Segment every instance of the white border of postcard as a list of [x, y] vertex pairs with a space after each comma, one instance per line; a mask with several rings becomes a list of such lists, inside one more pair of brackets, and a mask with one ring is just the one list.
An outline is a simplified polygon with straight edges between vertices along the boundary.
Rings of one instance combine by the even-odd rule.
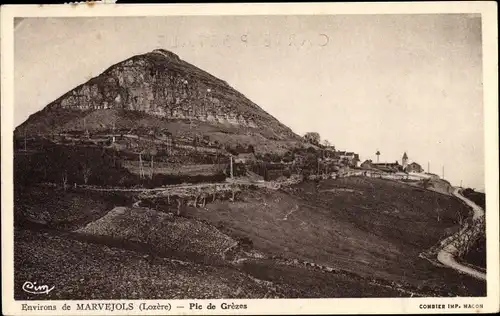
[[[173, 307], [167, 314], [332, 314], [429, 313], [482, 313], [499, 311], [499, 268], [498, 145], [498, 90], [497, 11], [496, 2], [469, 1], [471, 2], [353, 3], [238, 4], [130, 5], [103, 4], [31, 5], [2, 6], [1, 11], [1, 59], [2, 151], [1, 160], [2, 174], [2, 301], [3, 313], [7, 315], [124, 315], [158, 315], [166, 313], [160, 310], [142, 311], [138, 308], [142, 302], [168, 304]], [[117, 300], [93, 301], [15, 301], [13, 295], [13, 221], [12, 160], [13, 104], [14, 67], [13, 38], [14, 17], [145, 16], [190, 15], [303, 15], [326, 14], [404, 14], [432, 13], [473, 13], [482, 15], [484, 109], [485, 125], [485, 181], [487, 212], [486, 228], [487, 236], [487, 297], [459, 298], [348, 298], [316, 299], [251, 299], [177, 300]], [[134, 303], [135, 308], [126, 312], [122, 310], [78, 311], [75, 305], [84, 303]], [[55, 305], [58, 311], [22, 311], [22, 303]], [[246, 310], [220, 309], [222, 302], [248, 305]], [[448, 307], [455, 304], [474, 304], [476, 310], [454, 309]], [[203, 309], [175, 309], [177, 305], [189, 306], [189, 303], [199, 303]], [[424, 309], [421, 304], [437, 304], [445, 308]], [[208, 304], [216, 305], [217, 309], [207, 309]]]

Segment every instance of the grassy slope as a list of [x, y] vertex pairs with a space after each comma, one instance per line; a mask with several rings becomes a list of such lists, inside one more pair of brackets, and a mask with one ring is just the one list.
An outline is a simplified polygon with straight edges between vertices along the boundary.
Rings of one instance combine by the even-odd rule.
[[[306, 267], [294, 267], [279, 265], [272, 261], [261, 262], [243, 270], [221, 265], [213, 266], [159, 257], [139, 251], [132, 251], [99, 243], [84, 242], [44, 232], [28, 230], [17, 230], [15, 234], [15, 299], [146, 299], [262, 298], [367, 297], [399, 297], [401, 293], [393, 289], [363, 282], [350, 276], [329, 274]], [[20, 290], [23, 282], [36, 279], [40, 283], [54, 285], [55, 289], [49, 295], [41, 297], [28, 294]], [[264, 279], [276, 278], [276, 282], [269, 282]]]
[[[418, 258], [418, 254], [440, 240], [447, 233], [453, 233], [450, 227], [455, 226], [456, 210], [468, 214], [468, 209], [452, 197], [416, 189], [406, 185], [387, 180], [356, 178], [323, 181], [317, 189], [314, 183], [304, 183], [294, 187], [295, 193], [249, 191], [244, 202], [209, 204], [207, 212], [191, 208], [191, 214], [223, 226], [229, 234], [248, 236], [258, 250], [287, 257], [296, 257], [355, 273], [365, 277], [371, 276], [388, 280], [399, 281], [421, 287], [443, 288], [460, 295], [467, 295], [469, 290], [479, 296], [484, 290], [483, 285], [446, 269], [436, 268], [425, 260]], [[437, 222], [437, 208], [441, 209], [439, 222]], [[347, 188], [354, 191], [346, 191], [341, 188]], [[464, 284], [470, 288], [464, 291]]]
[[[255, 298], [279, 294], [266, 286], [257, 283], [244, 274], [232, 269], [187, 263], [187, 264], [173, 260], [158, 258], [153, 259], [149, 256], [136, 252], [98, 244], [83, 242], [34, 231], [15, 231], [15, 264], [18, 268], [15, 277], [15, 299], [132, 299], [147, 298], [151, 299], [180, 298], [216, 298], [220, 297], [245, 298]], [[43, 297], [27, 294], [21, 290], [22, 283], [28, 280], [36, 281], [40, 284], [48, 284], [56, 287], [49, 295]]]
[[49, 227], [63, 229], [75, 229], [101, 217], [114, 207], [126, 203], [130, 203], [134, 199], [131, 195], [103, 193], [88, 191], [69, 191], [65, 192], [59, 188], [36, 186], [37, 187], [21, 188], [19, 187], [14, 190], [14, 205], [15, 219], [19, 224], [26, 220], [47, 225]]
[[[469, 211], [454, 198], [390, 181], [375, 179], [350, 178], [321, 182], [318, 188], [314, 182], [300, 184], [292, 188], [293, 192], [253, 190], [244, 193], [243, 201], [209, 203], [205, 209], [188, 208], [189, 216], [195, 216], [196, 220], [178, 218], [163, 220], [164, 213], [151, 211], [104, 215], [116, 205], [130, 205], [131, 201], [115, 204], [120, 198], [77, 192], [63, 194], [52, 189], [46, 189], [37, 193], [27, 193], [16, 202], [17, 217], [23, 214], [20, 207], [26, 203], [52, 216], [48, 223], [54, 227], [66, 229], [86, 228], [80, 230], [97, 238], [84, 239], [31, 230], [16, 232], [16, 283], [38, 276], [58, 285], [59, 291], [55, 295], [61, 298], [79, 298], [94, 292], [95, 298], [144, 297], [182, 298], [207, 297], [263, 297], [267, 295], [282, 297], [392, 297], [403, 295], [391, 286], [383, 287], [370, 283], [383, 281], [385, 285], [395, 282], [410, 290], [433, 295], [484, 296], [484, 285], [449, 269], [435, 267], [425, 260], [418, 258], [418, 253], [438, 241], [446, 229], [454, 224], [455, 210]], [[209, 260], [207, 265], [199, 266], [193, 263], [187, 268], [179, 268], [170, 258], [193, 259], [192, 253], [216, 254], [225, 247], [228, 236], [233, 238], [250, 237], [255, 249], [270, 256], [296, 258], [329, 266], [342, 272], [328, 273], [300, 265], [284, 265], [274, 258], [249, 260], [237, 267], [232, 267], [217, 260]], [[140, 246], [130, 247], [115, 241], [117, 237]], [[436, 222], [435, 209], [438, 205], [442, 210], [440, 223]], [[57, 225], [62, 218], [72, 219], [71, 225]], [[110, 282], [97, 281], [104, 276], [109, 276]], [[47, 262], [46, 267], [40, 268], [41, 262]], [[256, 281], [251, 277], [273, 282]], [[209, 290], [210, 281], [216, 286]], [[157, 280], [152, 284], [146, 284], [152, 279]]]
[[216, 123], [175, 119], [167, 119], [153, 116], [142, 112], [111, 109], [105, 109], [84, 112], [72, 110], [55, 109], [50, 111], [46, 110], [34, 114], [30, 120], [17, 128], [15, 133], [16, 137], [24, 137], [25, 130], [29, 137], [41, 133], [48, 134], [71, 130], [78, 130], [83, 131], [87, 129], [92, 133], [98, 133], [104, 130], [111, 130], [114, 123], [117, 130], [123, 129], [153, 130], [158, 132], [166, 128], [176, 138], [182, 137], [207, 136], [213, 141], [217, 141], [221, 144], [234, 147], [239, 144], [244, 146], [253, 145], [258, 152], [275, 152], [282, 153], [300, 143], [299, 139], [292, 137], [286, 140], [276, 140], [272, 138], [276, 135], [270, 130]]
[[[348, 275], [338, 274], [333, 275], [306, 267], [296, 267], [279, 264], [271, 260], [258, 260], [239, 268], [229, 266], [218, 260], [201, 260], [215, 255], [228, 245], [228, 237], [209, 225], [200, 222], [149, 210], [129, 209], [126, 213], [108, 212], [120, 199], [124, 205], [130, 203], [118, 196], [85, 192], [63, 192], [54, 188], [31, 187], [18, 194], [16, 214], [17, 220], [27, 215], [45, 214], [46, 226], [63, 230], [55, 231], [37, 226], [30, 229], [15, 229], [15, 278], [17, 299], [39, 299], [19, 290], [25, 280], [35, 280], [56, 286], [56, 290], [42, 299], [125, 298], [189, 298], [234, 297], [241, 298], [286, 297], [399, 296], [399, 292], [393, 289], [362, 282]], [[271, 283], [254, 278], [265, 278], [276, 277], [278, 282]], [[172, 258], [192, 261], [187, 264], [181, 264]], [[67, 218], [70, 223], [60, 224], [61, 218]], [[27, 203], [33, 212], [24, 212]], [[76, 234], [66, 230], [78, 229]], [[206, 258], [199, 257], [200, 252], [204, 254]]]

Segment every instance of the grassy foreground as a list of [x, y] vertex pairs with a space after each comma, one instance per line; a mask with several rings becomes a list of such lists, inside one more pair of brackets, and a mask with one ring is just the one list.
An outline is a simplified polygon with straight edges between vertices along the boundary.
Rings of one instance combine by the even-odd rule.
[[347, 178], [318, 182], [305, 182], [282, 191], [248, 190], [236, 201], [217, 201], [202, 208], [188, 208], [186, 217], [178, 217], [163, 211], [132, 207], [134, 197], [76, 192], [63, 193], [52, 188], [33, 187], [16, 193], [15, 271], [16, 299], [38, 299], [20, 290], [23, 282], [32, 281], [54, 285], [56, 289], [43, 299], [124, 298], [251, 298], [276, 297], [374, 297], [423, 296], [485, 296], [485, 284], [446, 268], [436, 267], [426, 260], [419, 258], [418, 254], [458, 228], [458, 214], [467, 215], [469, 210], [453, 197], [386, 180], [361, 178]]

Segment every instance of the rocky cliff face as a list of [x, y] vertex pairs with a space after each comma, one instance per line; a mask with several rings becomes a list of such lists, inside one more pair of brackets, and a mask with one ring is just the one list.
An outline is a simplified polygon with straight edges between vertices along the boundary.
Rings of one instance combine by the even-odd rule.
[[[78, 111], [85, 115], [94, 111], [111, 110], [139, 111], [160, 119], [200, 121], [215, 125], [222, 125], [240, 128], [265, 131], [265, 137], [275, 140], [299, 140], [297, 135], [225, 82], [182, 60], [173, 53], [160, 48], [146, 54], [134, 56], [107, 69], [102, 74], [75, 88], [50, 104], [42, 111], [21, 125], [18, 130], [28, 127], [32, 122], [35, 127], [37, 118], [43, 118], [52, 112], [71, 111], [71, 117], [81, 118]], [[64, 129], [72, 129], [72, 124], [70, 120], [64, 124]], [[74, 123], [74, 129], [80, 129], [82, 124]], [[35, 130], [44, 128], [39, 123]], [[108, 124], [102, 123], [103, 128]]]

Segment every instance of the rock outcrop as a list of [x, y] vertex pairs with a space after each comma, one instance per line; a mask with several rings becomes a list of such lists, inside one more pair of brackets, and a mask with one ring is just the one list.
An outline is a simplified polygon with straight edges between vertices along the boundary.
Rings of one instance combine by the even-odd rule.
[[[30, 125], [40, 133], [47, 132], [43, 129], [57, 129], [58, 122], [44, 118], [52, 112], [71, 113], [71, 119], [63, 119], [64, 125], [60, 124], [59, 128], [81, 130], [80, 118], [90, 112], [110, 110], [138, 111], [166, 121], [165, 128], [168, 120], [185, 120], [203, 122], [216, 126], [225, 126], [233, 128], [244, 128], [247, 135], [249, 130], [263, 130], [265, 138], [282, 141], [292, 140], [296, 141], [300, 138], [288, 128], [225, 82], [182, 60], [174, 53], [162, 49], [158, 49], [148, 53], [135, 56], [112, 66], [96, 77], [68, 92], [50, 104], [43, 110], [30, 118], [18, 128], [18, 132]], [[98, 126], [109, 128], [109, 119], [104, 123], [104, 119]], [[52, 122], [57, 126], [45, 126], [39, 121]]]

